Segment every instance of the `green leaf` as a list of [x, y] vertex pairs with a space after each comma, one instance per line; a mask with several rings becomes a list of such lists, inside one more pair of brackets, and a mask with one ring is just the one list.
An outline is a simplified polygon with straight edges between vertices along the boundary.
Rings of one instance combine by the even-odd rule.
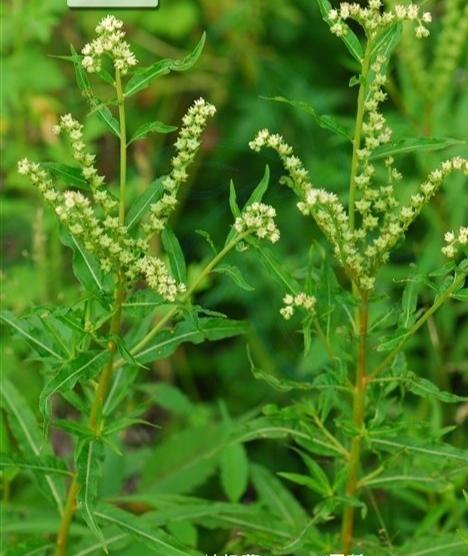
[[240, 216], [241, 212], [237, 202], [237, 196], [234, 183], [232, 179], [230, 182], [230, 188], [229, 203], [232, 215], [236, 218]]
[[200, 556], [200, 553], [182, 545], [181, 543], [160, 529], [148, 525], [148, 523], [123, 510], [111, 506], [101, 505], [95, 513], [96, 517], [101, 521], [109, 525], [115, 525], [120, 529], [132, 535], [137, 541], [141, 541], [149, 548], [159, 555], [170, 556]]
[[254, 246], [258, 251], [260, 256], [260, 260], [263, 264], [271, 277], [273, 277], [284, 288], [289, 292], [295, 294], [299, 293], [301, 291], [301, 287], [295, 278], [293, 278], [286, 268], [285, 264], [280, 261], [273, 253], [272, 250], [265, 246], [254, 238], [249, 237], [248, 242]]
[[143, 124], [137, 129], [131, 139], [127, 142], [127, 147], [135, 141], [145, 138], [149, 133], [158, 133], [165, 134], [170, 133], [177, 130], [178, 128], [174, 126], [167, 125], [159, 121], [155, 121]]
[[206, 38], [206, 34], [204, 32], [199, 42], [191, 53], [181, 60], [163, 59], [148, 67], [136, 71], [128, 82], [125, 91], [125, 96], [128, 97], [140, 91], [148, 86], [152, 80], [168, 74], [172, 71], [181, 72], [186, 71], [193, 67], [198, 60], [203, 50]]
[[[240, 216], [245, 209], [253, 203], [261, 201], [269, 185], [270, 174], [268, 165], [267, 164], [263, 177], [250, 196], [241, 211], [238, 206], [235, 189], [232, 180], [230, 186], [230, 197], [229, 199], [231, 211], [235, 217]], [[231, 241], [237, 233], [233, 225], [225, 241], [225, 245]]]
[[301, 450], [298, 450], [298, 452], [307, 467], [310, 474], [310, 478], [315, 482], [317, 492], [329, 497], [332, 493], [332, 488], [329, 481], [327, 476], [320, 466], [314, 461], [311, 457]]
[[314, 387], [311, 383], [288, 380], [276, 377], [271, 374], [256, 367], [251, 357], [250, 351], [249, 349], [248, 356], [252, 373], [255, 379], [265, 381], [270, 386], [276, 390], [282, 392], [286, 392], [294, 390], [312, 390]]
[[64, 357], [55, 350], [45, 339], [37, 337], [37, 334], [32, 330], [29, 322], [25, 320], [16, 318], [14, 314], [8, 311], [2, 311], [0, 314], [0, 321], [13, 329], [17, 333], [21, 335], [38, 353], [43, 355], [46, 354], [51, 356], [60, 361], [64, 361]]
[[138, 196], [132, 204], [126, 216], [126, 225], [129, 230], [133, 228], [143, 217], [148, 211], [151, 205], [162, 198], [164, 191], [162, 183], [165, 177], [164, 175], [150, 184], [141, 195]]
[[8, 556], [43, 556], [48, 553], [54, 548], [54, 544], [50, 542], [45, 542], [44, 539], [35, 539], [22, 542], [16, 546], [9, 549], [7, 553]]
[[252, 291], [256, 290], [252, 286], [248, 284], [239, 268], [231, 265], [225, 264], [221, 264], [216, 267], [213, 272], [226, 275], [230, 277], [237, 286], [246, 291]]
[[162, 407], [172, 413], [189, 416], [194, 412], [195, 407], [184, 393], [178, 388], [172, 385], [161, 382], [156, 384], [154, 383], [140, 385], [138, 389], [150, 396], [156, 405]]
[[39, 404], [40, 410], [47, 424], [50, 417], [49, 399], [54, 393], [65, 392], [71, 390], [79, 380], [89, 380], [98, 374], [109, 357], [108, 351], [91, 351], [85, 353], [79, 354], [73, 361], [67, 362], [49, 382], [44, 387], [40, 395]]
[[285, 487], [267, 468], [257, 465], [251, 465], [251, 477], [256, 490], [259, 495], [262, 502], [276, 515], [284, 522], [295, 529], [299, 529], [300, 527], [304, 526], [307, 520], [307, 514], [303, 508], [289, 491]]
[[[29, 459], [32, 455], [36, 457], [41, 456], [41, 449], [42, 437], [36, 420], [31, 410], [23, 398], [9, 380], [3, 375], [0, 384], [0, 404], [7, 414], [11, 432], [17, 441], [24, 458]], [[45, 478], [46, 483], [58, 508], [60, 513], [64, 513], [61, 499], [60, 490], [55, 482], [48, 474]]]
[[83, 190], [89, 191], [90, 189], [89, 184], [83, 176], [81, 168], [53, 162], [47, 162], [40, 165], [51, 173], [56, 177], [60, 178], [69, 186], [73, 186]]
[[269, 166], [266, 165], [263, 177], [248, 199], [243, 208], [244, 211], [248, 207], [254, 203], [258, 203], [262, 201], [265, 194], [267, 190], [269, 184], [270, 176]]
[[80, 90], [89, 103], [91, 107], [97, 114], [101, 120], [111, 131], [116, 137], [120, 138], [120, 127], [118, 121], [113, 117], [111, 112], [108, 107], [102, 105], [102, 103], [95, 96], [92, 89], [88, 76], [81, 63], [81, 58], [71, 44], [72, 60], [74, 65], [76, 81]]
[[409, 329], [416, 320], [415, 316], [417, 307], [418, 295], [423, 284], [423, 276], [414, 271], [410, 278], [408, 278], [407, 282], [402, 295], [402, 310], [399, 319], [399, 326], [405, 329]]
[[231, 502], [238, 502], [247, 489], [249, 474], [249, 464], [244, 445], [235, 443], [226, 447], [221, 454], [220, 462], [221, 482], [223, 489], [225, 493]]
[[463, 461], [464, 463], [468, 463], [468, 451], [459, 449], [452, 446], [440, 443], [440, 444], [434, 446], [411, 439], [401, 439], [400, 441], [396, 441], [382, 438], [370, 437], [369, 440], [370, 443], [378, 446], [382, 446], [393, 452], [396, 450], [402, 451], [413, 452], [425, 456], [445, 459], [450, 460]]
[[83, 246], [69, 231], [62, 227], [60, 231], [60, 239], [63, 244], [73, 250], [73, 270], [76, 277], [81, 284], [87, 291], [94, 292], [100, 292], [104, 291], [104, 277], [98, 261], [95, 256], [88, 252]]
[[378, 35], [376, 40], [373, 42], [373, 46], [371, 52], [371, 57], [381, 54], [384, 58], [389, 59], [391, 53], [400, 41], [402, 32], [402, 26], [401, 22], [395, 22], [387, 27]]
[[203, 333], [205, 338], [209, 341], [217, 341], [245, 334], [248, 328], [248, 324], [244, 321], [241, 321], [224, 318], [207, 318], [203, 319], [199, 319], [198, 324], [199, 328]]
[[170, 228], [166, 227], [162, 232], [161, 237], [164, 249], [168, 257], [170, 268], [173, 276], [178, 283], [185, 283], [187, 279], [187, 269], [184, 255], [179, 242], [175, 234]]
[[[344, 43], [353, 57], [360, 63], [362, 62], [363, 58], [363, 53], [361, 44], [358, 38], [350, 28], [350, 27], [343, 22], [342, 25], [346, 28], [346, 33], [342, 36], [340, 38]], [[331, 27], [334, 24], [330, 20], [328, 16], [329, 13], [332, 8], [332, 6], [328, 0], [317, 0], [322, 16], [325, 22]]]
[[76, 458], [77, 478], [78, 489], [77, 498], [80, 512], [92, 532], [100, 542], [104, 542], [104, 537], [96, 521], [95, 510], [99, 482], [104, 454], [102, 442], [95, 440], [86, 440], [78, 445], [78, 453]]
[[180, 494], [188, 493], [204, 483], [216, 471], [221, 451], [226, 446], [227, 441], [219, 424], [192, 427], [172, 434], [165, 440], [159, 443], [146, 460], [142, 475], [142, 485], [144, 492]]
[[326, 129], [336, 134], [345, 138], [350, 141], [352, 140], [350, 135], [346, 128], [339, 123], [333, 116], [327, 115], [320, 115], [311, 104], [305, 102], [290, 100], [281, 96], [274, 97], [260, 97], [266, 100], [288, 104], [299, 110], [303, 111], [312, 116], [314, 120], [321, 128]]
[[55, 457], [44, 455], [44, 456], [28, 455], [27, 459], [11, 454], [0, 453], [0, 469], [4, 469], [14, 467], [21, 470], [29, 470], [35, 472], [44, 473], [49, 475], [53, 474], [64, 475], [71, 475], [62, 460]]
[[294, 483], [299, 485], [304, 486], [317, 493], [323, 495], [324, 493], [320, 485], [315, 480], [308, 476], [303, 474], [283, 472], [279, 472], [278, 475]]
[[416, 152], [423, 152], [441, 150], [457, 145], [465, 144], [465, 142], [456, 139], [448, 138], [428, 138], [422, 137], [420, 138], [407, 138], [394, 143], [390, 143], [379, 147], [374, 150], [371, 156], [371, 159], [377, 159], [389, 157], [389, 156], [405, 154]]
[[168, 357], [174, 353], [180, 344], [188, 342], [196, 344], [200, 343], [205, 339], [211, 341], [216, 341], [245, 333], [247, 325], [243, 322], [221, 318], [206, 318], [202, 319], [198, 319], [196, 323], [185, 321], [177, 324], [173, 330], [165, 330], [156, 335], [153, 341], [145, 348], [134, 356], [142, 364]]
[[412, 374], [405, 382], [407, 385], [409, 390], [416, 395], [426, 399], [434, 398], [446, 403], [453, 403], [468, 402], [468, 397], [463, 396], [459, 396], [450, 392], [440, 390], [435, 384], [428, 380], [418, 376], [416, 374]]
[[190, 342], [196, 344], [201, 343], [204, 338], [203, 332], [190, 322], [184, 321], [176, 325], [173, 330], [165, 330], [157, 334], [153, 340], [144, 348], [140, 352], [135, 354], [136, 359], [143, 364], [170, 357], [182, 343]]

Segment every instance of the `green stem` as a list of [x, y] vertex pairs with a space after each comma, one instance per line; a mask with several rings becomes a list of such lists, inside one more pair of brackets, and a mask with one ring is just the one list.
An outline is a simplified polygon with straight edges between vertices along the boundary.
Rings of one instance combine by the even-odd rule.
[[463, 272], [456, 278], [452, 284], [416, 322], [410, 329], [397, 347], [384, 359], [382, 363], [375, 368], [369, 375], [370, 380], [371, 380], [388, 366], [401, 351], [409, 340], [428, 320], [442, 305], [449, 297], [461, 287], [467, 277], [467, 273]]
[[[108, 345], [109, 359], [100, 376], [93, 400], [89, 421], [89, 427], [96, 437], [100, 436], [102, 425], [102, 410], [109, 388], [114, 366], [114, 360], [117, 349], [114, 339], [120, 332], [122, 313], [122, 306], [125, 299], [125, 279], [119, 272], [118, 281], [114, 296], [114, 309], [109, 330], [110, 341]], [[119, 207], [119, 225], [125, 225], [125, 199], [127, 156], [126, 126], [124, 100], [120, 72], [116, 69], [115, 78], [115, 85], [118, 103], [120, 138], [120, 184]], [[76, 499], [79, 488], [76, 475], [70, 484], [65, 505], [64, 513], [62, 517], [56, 544], [56, 551], [55, 556], [66, 556], [69, 533], [70, 528], [76, 508]]]
[[350, 229], [354, 231], [355, 223], [355, 206], [356, 186], [355, 179], [357, 175], [359, 167], [358, 151], [361, 147], [362, 131], [363, 122], [365, 111], [365, 105], [368, 77], [371, 59], [372, 41], [368, 40], [362, 64], [362, 69], [360, 79], [360, 84], [358, 98], [356, 121], [353, 142], [353, 149], [349, 188], [349, 221]]
[[117, 95], [119, 118], [120, 142], [120, 173], [119, 216], [119, 221], [120, 225], [124, 225], [125, 221], [125, 201], [127, 154], [126, 150], [127, 146], [126, 128], [125, 105], [120, 73], [117, 68], [115, 74], [116, 78], [115, 85]]
[[[361, 458], [361, 453], [362, 435], [364, 423], [366, 390], [367, 386], [367, 344], [369, 313], [369, 305], [367, 296], [362, 296], [359, 310], [359, 342], [357, 360], [353, 409], [353, 422], [355, 430], [355, 435], [352, 440], [348, 466], [348, 473], [346, 487], [346, 495], [350, 497], [354, 497], [358, 487], [358, 474]], [[345, 554], [349, 553], [352, 543], [353, 538], [355, 510], [354, 506], [347, 506], [344, 511], [342, 522], [342, 547]]]
[[[191, 286], [184, 295], [181, 300], [181, 304], [183, 304], [189, 300], [197, 288], [219, 263], [237, 244], [241, 240], [246, 237], [246, 234], [239, 234], [224, 247], [207, 265], [197, 277]], [[140, 342], [133, 347], [130, 351], [131, 355], [138, 356], [139, 351], [146, 346], [149, 341], [176, 315], [180, 308], [178, 304], [170, 310]], [[118, 360], [115, 366], [119, 366], [123, 361]]]

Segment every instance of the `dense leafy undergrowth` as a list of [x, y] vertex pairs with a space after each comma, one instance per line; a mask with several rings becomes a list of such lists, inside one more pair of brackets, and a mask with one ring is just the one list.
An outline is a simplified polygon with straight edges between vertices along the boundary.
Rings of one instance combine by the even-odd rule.
[[233, 3], [228, 0], [175, 0], [156, 12], [125, 11], [125, 22], [95, 11], [70, 13], [51, 0], [20, 9], [16, 2], [6, 8], [3, 129], [10, 135], [4, 154], [2, 310], [1, 444], [0, 448], [2, 555], [112, 555], [278, 554], [304, 556], [336, 553], [376, 555], [464, 555], [468, 542], [466, 485], [468, 454], [464, 432], [467, 416], [467, 246], [466, 75], [468, 10], [461, 0], [405, 5], [375, 0], [354, 5], [305, 0]]

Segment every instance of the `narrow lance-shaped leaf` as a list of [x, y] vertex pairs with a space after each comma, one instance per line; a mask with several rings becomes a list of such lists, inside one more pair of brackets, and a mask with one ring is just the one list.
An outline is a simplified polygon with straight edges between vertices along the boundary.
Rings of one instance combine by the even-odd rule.
[[50, 416], [49, 398], [54, 394], [58, 392], [65, 392], [71, 390], [79, 380], [88, 380], [96, 376], [109, 357], [108, 351], [90, 351], [79, 355], [76, 359], [64, 365], [58, 372], [45, 386], [40, 395], [39, 407], [47, 423]]
[[129, 230], [133, 228], [143, 217], [148, 211], [151, 205], [161, 199], [164, 192], [162, 185], [162, 182], [165, 176], [163, 176], [151, 183], [142, 194], [137, 197], [131, 206], [126, 217], [126, 225]]
[[88, 77], [81, 63], [81, 57], [71, 44], [72, 60], [74, 65], [77, 84], [83, 95], [88, 101], [91, 107], [97, 114], [101, 120], [112, 132], [116, 137], [120, 137], [120, 130], [118, 121], [115, 119], [107, 106], [103, 106], [101, 102], [95, 97]]
[[290, 526], [296, 528], [303, 527], [307, 520], [307, 514], [300, 504], [283, 484], [267, 469], [258, 465], [251, 465], [251, 474], [253, 483], [262, 503], [266, 505], [272, 512]]
[[78, 491], [77, 498], [81, 514], [93, 533], [101, 542], [105, 539], [96, 521], [95, 514], [95, 508], [99, 482], [104, 454], [102, 442], [95, 440], [87, 440], [79, 444], [78, 449], [78, 454], [76, 458], [77, 476]]
[[137, 140], [141, 140], [151, 133], [158, 133], [165, 134], [170, 133], [177, 130], [177, 127], [169, 125], [163, 123], [158, 121], [143, 124], [137, 129], [131, 139], [128, 141], [127, 146]]
[[208, 318], [204, 319], [198, 319], [197, 325], [191, 322], [185, 321], [180, 323], [171, 331], [163, 331], [156, 335], [155, 339], [145, 348], [134, 356], [141, 363], [146, 363], [168, 357], [173, 354], [179, 345], [187, 342], [196, 344], [200, 343], [205, 339], [211, 341], [216, 341], [238, 335], [243, 334], [246, 330], [246, 326], [243, 322], [220, 318]]
[[247, 489], [249, 474], [249, 464], [247, 454], [243, 445], [239, 443], [235, 443], [228, 446], [222, 451], [220, 459], [221, 482], [224, 491], [231, 502], [238, 502]]
[[[230, 186], [230, 201], [231, 211], [235, 217], [239, 216], [246, 208], [256, 202], [261, 202], [265, 193], [266, 193], [269, 183], [270, 177], [270, 173], [268, 165], [265, 168], [264, 174], [261, 180], [252, 193], [243, 207], [242, 211], [238, 208], [236, 193], [232, 180]], [[227, 244], [233, 239], [237, 232], [234, 227], [232, 227], [226, 239], [225, 245]]]
[[170, 268], [173, 276], [178, 283], [185, 283], [187, 278], [187, 269], [184, 255], [177, 237], [171, 229], [166, 227], [162, 232], [161, 237], [164, 249], [168, 257]]
[[288, 104], [310, 115], [321, 128], [326, 129], [336, 134], [345, 138], [350, 141], [352, 140], [350, 134], [347, 129], [336, 120], [333, 116], [327, 115], [320, 115], [311, 104], [305, 102], [290, 100], [281, 96], [275, 97], [261, 97], [267, 100]]
[[55, 457], [46, 455], [42, 456], [30, 455], [26, 458], [17, 456], [12, 454], [2, 454], [0, 456], [0, 469], [4, 469], [14, 467], [21, 470], [30, 471], [48, 474], [69, 475], [70, 474], [63, 461]]
[[70, 166], [65, 164], [51, 162], [47, 162], [41, 164], [45, 169], [52, 173], [55, 177], [62, 178], [67, 185], [68, 186], [73, 186], [79, 188], [83, 190], [89, 191], [90, 188], [87, 181], [83, 176], [81, 169], [77, 167]]
[[[0, 406], [6, 411], [11, 431], [17, 441], [24, 458], [28, 459], [32, 455], [38, 458], [41, 454], [41, 434], [36, 420], [31, 410], [25, 401], [13, 385], [6, 377], [2, 377], [0, 384]], [[50, 491], [55, 502], [61, 514], [63, 512], [63, 508], [60, 494], [60, 490], [54, 480], [48, 475], [45, 477], [47, 486]]]
[[39, 354], [44, 355], [51, 356], [59, 361], [63, 361], [63, 356], [48, 342], [44, 339], [39, 337], [31, 330], [26, 321], [19, 319], [12, 313], [8, 311], [2, 311], [0, 314], [0, 320], [25, 339]]
[[181, 60], [165, 59], [161, 60], [146, 68], [136, 71], [128, 82], [125, 91], [125, 96], [128, 97], [145, 88], [150, 84], [153, 79], [166, 75], [173, 71], [181, 72], [186, 71], [193, 67], [199, 58], [203, 50], [206, 38], [206, 34], [204, 33], [198, 44], [192, 52]]
[[95, 513], [96, 517], [102, 522], [108, 525], [114, 525], [120, 529], [132, 535], [138, 541], [142, 542], [150, 549], [159, 555], [170, 556], [201, 556], [200, 552], [196, 551], [185, 546], [162, 530], [148, 525], [149, 524], [129, 513], [114, 507], [101, 505]]
[[[350, 27], [343, 22], [342, 24], [346, 31], [340, 38], [344, 43], [353, 57], [361, 64], [363, 57], [363, 53], [361, 44], [358, 38], [350, 28]], [[329, 18], [329, 13], [332, 8], [332, 6], [328, 0], [317, 0], [322, 16], [325, 22], [330, 26], [333, 24]]]
[[230, 277], [237, 286], [246, 291], [254, 291], [254, 288], [247, 282], [239, 268], [232, 265], [222, 264], [215, 268], [213, 272], [226, 275]]
[[406, 154], [416, 152], [423, 152], [440, 150], [465, 143], [466, 142], [450, 138], [408, 138], [396, 142], [383, 145], [377, 148], [372, 152], [371, 159], [378, 159], [396, 155]]
[[96, 292], [100, 292], [104, 290], [104, 278], [99, 264], [96, 258], [84, 248], [82, 244], [71, 234], [65, 228], [61, 228], [60, 234], [60, 238], [63, 244], [72, 249], [73, 253], [73, 270], [75, 275], [78, 280], [87, 291]]

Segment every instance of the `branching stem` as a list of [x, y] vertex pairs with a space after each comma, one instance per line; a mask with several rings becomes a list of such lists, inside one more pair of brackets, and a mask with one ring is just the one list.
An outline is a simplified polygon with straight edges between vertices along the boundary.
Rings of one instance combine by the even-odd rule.
[[365, 104], [369, 72], [371, 60], [372, 41], [368, 40], [362, 64], [362, 69], [360, 77], [360, 84], [358, 98], [357, 110], [355, 128], [353, 140], [353, 148], [351, 168], [349, 188], [349, 225], [352, 231], [355, 227], [355, 205], [356, 185], [355, 180], [359, 166], [359, 162], [358, 151], [361, 147], [362, 130], [365, 111]]
[[[114, 338], [119, 336], [122, 316], [122, 306], [126, 295], [124, 278], [120, 273], [117, 277], [117, 285], [114, 296], [114, 310], [110, 324], [108, 349], [109, 353], [109, 359], [100, 376], [93, 400], [89, 421], [89, 427], [96, 437], [100, 435], [102, 424], [102, 410], [108, 391], [114, 367], [114, 360], [117, 348]], [[115, 79], [115, 85], [118, 103], [120, 140], [120, 184], [119, 207], [119, 225], [125, 225], [125, 192], [126, 188], [127, 146], [124, 99], [120, 72], [116, 68]], [[75, 476], [70, 484], [56, 544], [56, 556], [66, 556], [69, 533], [70, 528], [76, 508], [76, 499], [79, 487]]]
[[[359, 311], [359, 341], [357, 359], [354, 394], [353, 413], [353, 422], [355, 430], [355, 435], [351, 443], [351, 448], [348, 466], [348, 474], [346, 488], [346, 495], [350, 497], [354, 497], [358, 487], [358, 473], [360, 465], [362, 437], [364, 423], [366, 388], [367, 390], [367, 344], [369, 313], [369, 304], [367, 295], [362, 296]], [[344, 510], [342, 522], [342, 544], [344, 553], [349, 553], [353, 539], [355, 507], [349, 505]]]
[[462, 272], [459, 276], [455, 278], [451, 285], [445, 291], [442, 295], [438, 297], [431, 307], [422, 315], [408, 331], [407, 333], [401, 341], [389, 355], [371, 372], [369, 377], [370, 381], [389, 366], [404, 347], [409, 340], [429, 319], [450, 297], [454, 293], [462, 286], [467, 276], [467, 272]]

